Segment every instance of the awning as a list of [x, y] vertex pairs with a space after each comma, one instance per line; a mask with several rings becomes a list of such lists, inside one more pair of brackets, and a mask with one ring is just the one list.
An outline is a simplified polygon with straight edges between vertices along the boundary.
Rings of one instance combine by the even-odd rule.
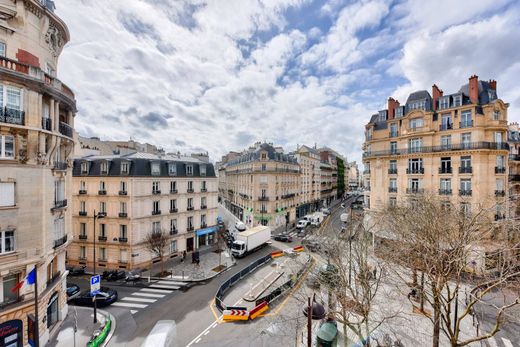
[[216, 232], [217, 231], [217, 227], [215, 226], [211, 227], [210, 227], [202, 229], [197, 230], [196, 233], [197, 236], [202, 236], [207, 234]]

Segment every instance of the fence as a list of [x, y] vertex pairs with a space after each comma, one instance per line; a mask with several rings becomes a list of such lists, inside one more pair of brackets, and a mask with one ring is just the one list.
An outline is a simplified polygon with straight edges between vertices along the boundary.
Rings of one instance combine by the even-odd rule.
[[218, 290], [215, 296], [215, 304], [220, 311], [223, 311], [227, 309], [227, 307], [222, 300], [225, 293], [228, 289], [243, 278], [250, 274], [252, 272], [256, 270], [257, 268], [266, 264], [272, 260], [271, 254], [266, 256], [259, 259], [255, 261], [245, 268], [239, 272], [235, 274], [221, 285]]

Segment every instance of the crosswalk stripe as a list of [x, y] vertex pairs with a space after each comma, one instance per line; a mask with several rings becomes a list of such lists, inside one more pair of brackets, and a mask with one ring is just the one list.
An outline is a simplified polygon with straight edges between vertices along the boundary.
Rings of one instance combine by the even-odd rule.
[[152, 303], [158, 300], [155, 299], [152, 299], [136, 297], [125, 297], [120, 300], [128, 301], [141, 302], [150, 303]]
[[135, 292], [131, 294], [135, 296], [144, 296], [146, 297], [161, 298], [166, 296], [163, 294], [157, 294], [147, 293], [139, 292]]
[[136, 308], [144, 308], [148, 306], [149, 305], [133, 303], [120, 302], [116, 302], [111, 305], [113, 306], [123, 307]]
[[144, 292], [161, 293], [165, 293], [166, 291], [162, 289], [145, 288], [141, 289], [140, 291]]
[[137, 310], [130, 310], [131, 314], [134, 314], [138, 312]]
[[510, 341], [510, 340], [505, 338], [501, 338], [503, 342], [506, 346], [507, 347], [513, 347], [513, 345]]
[[173, 286], [159, 285], [154, 284], [149, 286], [152, 288], [162, 289], [169, 290], [175, 290], [181, 288], [178, 286], [171, 285]]
[[494, 337], [491, 337], [488, 339], [487, 340], [491, 346], [492, 347], [498, 347], [498, 345]]
[[185, 285], [185, 283], [184, 282], [172, 281], [165, 280], [161, 280], [156, 283], [161, 284], [173, 285], [180, 286]]

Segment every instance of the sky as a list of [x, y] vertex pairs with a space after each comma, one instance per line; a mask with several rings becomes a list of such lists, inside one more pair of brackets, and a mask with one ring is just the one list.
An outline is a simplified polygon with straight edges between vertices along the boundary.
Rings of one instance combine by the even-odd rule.
[[185, 153], [207, 151], [213, 161], [232, 150], [239, 151], [258, 141], [272, 142], [290, 151], [302, 144], [331, 147], [347, 157], [347, 161], [360, 160], [365, 125], [374, 113], [385, 108], [388, 97], [392, 96], [403, 103], [411, 92], [424, 89], [430, 91], [434, 82], [446, 93], [455, 93], [474, 73], [484, 80], [496, 79], [498, 97], [510, 104], [509, 121], [520, 121], [520, 2], [513, 0], [405, 0], [399, 1], [279, 0], [56, 0], [56, 12], [68, 26], [71, 36], [60, 57], [58, 77], [75, 91], [78, 110], [74, 125], [81, 135], [114, 140], [132, 139], [154, 144], [166, 150]]

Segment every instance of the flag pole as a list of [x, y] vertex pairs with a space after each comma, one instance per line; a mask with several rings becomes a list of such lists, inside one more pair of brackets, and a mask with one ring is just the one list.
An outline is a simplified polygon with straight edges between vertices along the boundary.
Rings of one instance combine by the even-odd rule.
[[34, 330], [35, 336], [34, 340], [35, 344], [35, 347], [39, 347], [39, 319], [38, 298], [38, 282], [37, 265], [36, 263], [34, 268], [35, 274], [35, 279], [34, 286], [35, 284], [34, 295], [35, 315], [35, 325]]

